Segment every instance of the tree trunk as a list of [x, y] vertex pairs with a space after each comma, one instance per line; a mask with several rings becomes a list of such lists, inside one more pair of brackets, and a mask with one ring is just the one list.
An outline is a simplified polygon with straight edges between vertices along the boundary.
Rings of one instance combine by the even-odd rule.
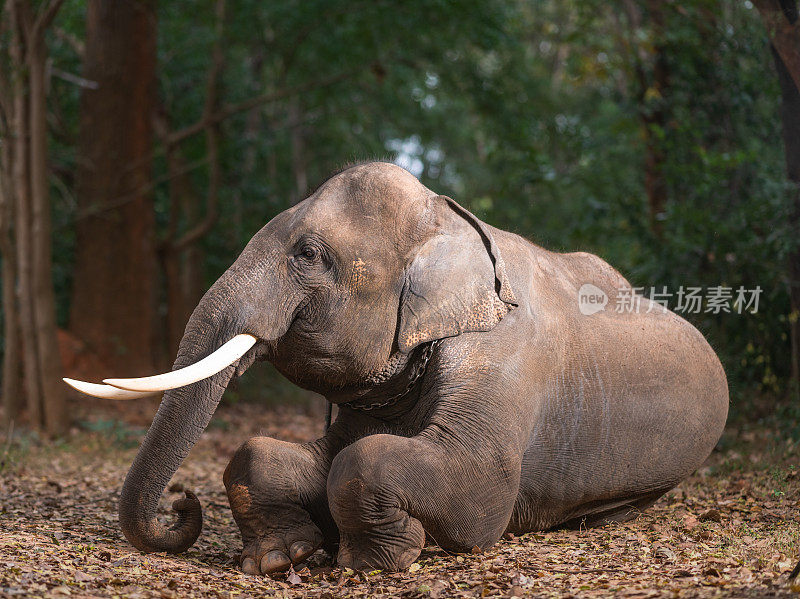
[[773, 50], [779, 55], [788, 75], [793, 80], [796, 87], [800, 87], [800, 23], [798, 23], [798, 9], [796, 0], [752, 0], [761, 15], [770, 37]]
[[13, 112], [9, 78], [3, 77], [0, 84], [3, 89], [3, 118], [0, 137], [10, 141], [0, 145], [0, 259], [2, 259], [2, 289], [4, 344], [2, 375], [2, 400], [5, 421], [10, 422], [16, 419], [22, 407], [21, 385], [19, 324], [16, 297], [16, 255], [13, 244], [12, 229], [15, 195], [12, 176], [12, 167], [14, 163], [11, 130], [12, 123], [8, 120]]
[[[54, 435], [62, 432], [66, 424], [64, 392], [60, 379], [60, 363], [56, 333], [52, 271], [46, 91], [46, 59], [45, 32], [64, 0], [53, 0], [41, 6], [36, 15], [28, 2], [17, 0], [6, 4], [6, 24], [9, 28], [7, 63], [13, 71], [12, 83], [3, 90], [2, 99], [6, 136], [14, 142], [4, 146], [2, 154], [2, 212], [3, 294], [6, 322], [6, 348], [3, 389], [7, 418], [16, 418], [20, 407], [18, 390], [19, 354], [21, 348], [29, 423]], [[10, 220], [14, 216], [13, 241]]]
[[[663, 135], [667, 126], [666, 98], [669, 86], [669, 73], [664, 45], [665, 32], [664, 9], [659, 0], [648, 0], [648, 14], [652, 24], [654, 41], [653, 52], [653, 79], [651, 88], [658, 97], [650, 107], [643, 107], [642, 117], [643, 121], [646, 147], [645, 170], [645, 185], [648, 201], [651, 229], [657, 238], [663, 238], [663, 222], [668, 196], [667, 182], [663, 171], [666, 157], [663, 147]], [[644, 102], [649, 89], [642, 89]]]
[[47, 138], [46, 75], [45, 70], [47, 56], [43, 32], [33, 34], [28, 47], [28, 62], [30, 82], [30, 108], [28, 113], [30, 137], [30, 171], [32, 206], [32, 285], [34, 301], [34, 315], [41, 393], [43, 424], [46, 431], [51, 434], [61, 434], [65, 426], [66, 407], [64, 401], [64, 388], [61, 378], [61, 367], [56, 332], [54, 291], [52, 277], [51, 224]]
[[[177, 147], [167, 145], [166, 156], [169, 178], [169, 193], [171, 210], [169, 230], [159, 249], [159, 257], [166, 290], [166, 327], [168, 356], [174, 357], [190, 316], [205, 291], [205, 282], [203, 274], [204, 252], [200, 244], [202, 237], [211, 227], [203, 225], [204, 219], [200, 209], [201, 195], [193, 184], [187, 163]], [[179, 239], [177, 232], [179, 219], [186, 221], [190, 231]], [[218, 164], [209, 166], [212, 171], [219, 166], [215, 150], [209, 150], [209, 160]], [[217, 193], [216, 188], [211, 184], [209, 193]], [[202, 233], [187, 237], [193, 231]], [[164, 132], [168, 131], [164, 121]]]
[[[159, 135], [165, 139], [170, 183], [170, 198], [171, 208], [169, 228], [160, 249], [159, 255], [167, 289], [167, 306], [166, 325], [170, 355], [174, 355], [183, 336], [185, 327], [192, 312], [204, 293], [205, 285], [203, 269], [205, 254], [200, 242], [212, 229], [218, 218], [218, 205], [222, 174], [219, 154], [220, 136], [220, 123], [212, 117], [219, 110], [220, 82], [224, 63], [223, 38], [226, 9], [226, 0], [215, 0], [215, 41], [212, 47], [210, 65], [207, 75], [205, 107], [200, 121], [204, 126], [208, 166], [208, 181], [206, 191], [205, 211], [200, 210], [200, 196], [192, 182], [185, 160], [177, 146], [178, 142], [172, 142], [167, 118], [159, 120]], [[186, 229], [182, 234], [178, 234], [180, 219], [185, 221]]]
[[644, 18], [639, 4], [633, 0], [626, 0], [622, 3], [629, 25], [629, 40], [637, 89], [636, 96], [645, 149], [644, 164], [644, 182], [651, 230], [657, 239], [663, 237], [663, 221], [668, 198], [668, 185], [663, 171], [666, 159], [662, 140], [668, 121], [666, 96], [669, 90], [670, 80], [665, 44], [665, 17], [663, 3], [656, 0], [648, 0], [646, 13], [652, 36], [652, 49], [643, 49], [637, 37], [644, 23]]
[[[772, 51], [782, 94], [781, 115], [787, 173], [789, 180], [795, 185], [791, 195], [790, 224], [790, 231], [796, 243], [800, 238], [800, 91], [781, 56], [773, 46]], [[788, 271], [789, 275], [790, 307], [790, 333], [792, 353], [791, 369], [796, 393], [800, 390], [800, 247], [795, 247], [789, 257]]]
[[26, 37], [25, 30], [31, 27], [29, 6], [20, 2], [11, 2], [13, 35], [10, 50], [11, 60], [16, 69], [13, 86], [13, 99], [14, 163], [12, 168], [15, 194], [15, 234], [18, 282], [17, 287], [17, 299], [19, 310], [19, 332], [23, 341], [22, 354], [25, 388], [29, 422], [37, 427], [42, 421], [41, 396], [37, 340], [36, 336], [33, 305], [34, 301], [32, 274], [31, 210], [32, 200], [29, 171], [28, 86], [27, 73], [24, 62]]
[[75, 271], [69, 328], [84, 341], [116, 372], [134, 375], [152, 371], [157, 353], [156, 324], [156, 245], [151, 173], [156, 82], [156, 17], [154, 1], [90, 0], [88, 4], [84, 78], [98, 84], [97, 89], [83, 89], [81, 98], [80, 115], [79, 164], [76, 178], [78, 213]]
[[[2, 233], [3, 239], [0, 253], [2, 257], [2, 287], [4, 344], [4, 351], [2, 371], [3, 380], [2, 385], [4, 419], [7, 423], [16, 419], [22, 407], [20, 367], [20, 349], [19, 326], [16, 305], [15, 289], [16, 281], [15, 256], [8, 233], [5, 229]], [[3, 199], [3, 214], [4, 230], [6, 219], [12, 218], [11, 210], [5, 205], [7, 200]]]
[[[170, 215], [169, 225], [163, 241], [160, 245], [158, 255], [166, 297], [166, 312], [164, 316], [164, 328], [167, 334], [165, 352], [159, 359], [159, 369], [169, 366], [167, 359], [171, 362], [176, 354], [186, 324], [195, 304], [187, 305], [183, 279], [181, 275], [182, 265], [182, 253], [173, 249], [173, 243], [177, 235], [182, 212], [186, 206], [199, 201], [199, 195], [192, 181], [189, 165], [177, 146], [167, 143], [165, 149], [169, 185]], [[165, 140], [169, 137], [170, 130], [167, 114], [161, 113], [156, 123], [156, 129], [159, 137]]]
[[[792, 0], [755, 0], [754, 3], [763, 18], [771, 43], [771, 48], [781, 91], [781, 115], [787, 175], [794, 187], [790, 198], [789, 225], [791, 238], [797, 243], [800, 238], [800, 18], [797, 2]], [[796, 245], [790, 253], [787, 268], [789, 281], [790, 309], [791, 370], [795, 396], [800, 399], [800, 246]]]
[[[244, 133], [243, 138], [245, 145], [241, 167], [241, 180], [251, 180], [257, 163], [257, 140], [266, 134], [262, 125], [264, 108], [260, 106], [252, 109], [246, 113]], [[231, 243], [232, 247], [239, 247], [244, 235], [244, 209], [241, 186], [236, 186], [232, 191], [232, 232]], [[263, 69], [265, 54], [264, 49], [260, 44], [256, 44], [251, 50], [249, 61], [251, 80], [260, 84], [264, 79]], [[268, 177], [274, 182], [277, 178], [277, 170], [275, 162], [276, 152], [270, 151], [268, 161]]]

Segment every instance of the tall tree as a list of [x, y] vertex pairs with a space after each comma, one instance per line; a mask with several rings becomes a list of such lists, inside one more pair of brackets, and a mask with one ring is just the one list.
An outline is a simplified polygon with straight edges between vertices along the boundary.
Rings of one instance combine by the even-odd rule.
[[[173, 142], [166, 111], [160, 111], [156, 124], [157, 132], [165, 146], [169, 184], [170, 216], [167, 230], [159, 245], [159, 257], [165, 280], [166, 294], [166, 361], [171, 363], [191, 313], [204, 292], [204, 282], [202, 269], [204, 256], [200, 242], [212, 229], [218, 218], [219, 193], [221, 184], [220, 141], [220, 122], [213, 118], [220, 108], [220, 81], [224, 64], [223, 39], [226, 5], [225, 0], [216, 0], [214, 15], [214, 41], [211, 50], [205, 88], [206, 95], [201, 121], [204, 125], [208, 171], [205, 212], [201, 207], [201, 197], [192, 181], [190, 169], [180, 147], [180, 141]], [[181, 219], [187, 224], [184, 231], [178, 230]]]
[[14, 32], [16, 25], [12, 18], [14, 14], [9, 3], [4, 17], [0, 22], [0, 34], [11, 41], [8, 56], [3, 56], [3, 63], [0, 67], [0, 140], [4, 140], [0, 145], [0, 257], [2, 257], [2, 290], [4, 349], [2, 372], [2, 394], [5, 419], [14, 419], [22, 407], [21, 382], [20, 339], [16, 292], [17, 281], [16, 256], [14, 245], [13, 226], [16, 196], [13, 184], [14, 161], [12, 135], [15, 126], [12, 81], [16, 77], [10, 71], [20, 59], [18, 55], [19, 43]]
[[668, 198], [667, 181], [664, 172], [666, 157], [663, 140], [668, 118], [666, 97], [670, 86], [670, 81], [665, 44], [665, 6], [658, 0], [646, 0], [646, 16], [650, 29], [651, 39], [646, 47], [636, 41], [643, 28], [642, 10], [635, 0], [624, 0], [623, 5], [630, 28], [629, 44], [634, 65], [637, 107], [642, 128], [642, 135], [645, 145], [644, 168], [644, 180], [652, 232], [658, 239], [663, 236], [663, 220]]
[[76, 227], [77, 246], [70, 319], [70, 329], [118, 372], [145, 372], [153, 369], [156, 352], [156, 245], [152, 187], [153, 128], [156, 90], [156, 16], [154, 0], [89, 0], [87, 9], [84, 78], [97, 84], [83, 89], [80, 106], [80, 132], [76, 181], [78, 216]]
[[781, 116], [787, 175], [793, 186], [791, 194], [790, 225], [795, 245], [788, 255], [788, 274], [791, 312], [789, 317], [792, 354], [792, 374], [796, 393], [800, 394], [800, 123], [800, 26], [797, 0], [755, 0], [755, 4], [763, 18], [771, 40], [771, 47], [781, 91]]
[[[16, 260], [10, 223], [13, 219], [14, 211], [13, 202], [13, 191], [9, 188], [10, 184], [2, 176], [2, 182], [4, 189], [0, 190], [0, 256], [2, 256], [2, 292], [4, 343], [4, 351], [2, 369], [2, 400], [5, 420], [15, 419], [22, 407], [20, 356], [20, 331], [16, 301]], [[10, 160], [3, 156], [2, 172], [7, 173]], [[3, 130], [0, 134], [7, 135]], [[5, 144], [3, 148], [5, 154]]]
[[[22, 402], [10, 395], [18, 392], [19, 362], [23, 367], [29, 422], [54, 434], [60, 433], [66, 425], [64, 398], [56, 333], [51, 246], [51, 213], [48, 155], [46, 56], [45, 33], [60, 8], [63, 0], [52, 0], [36, 11], [27, 0], [13, 0], [6, 4], [6, 24], [10, 30], [8, 54], [4, 62], [9, 72], [3, 78], [5, 88], [1, 96], [4, 135], [11, 143], [3, 144], [2, 165], [2, 214], [2, 242], [0, 248], [4, 262], [3, 274], [6, 338], [4, 365], [4, 405], [7, 418], [15, 419]], [[21, 360], [9, 355], [21, 350]], [[14, 215], [13, 229], [9, 219]], [[14, 294], [8, 286], [16, 288]]]

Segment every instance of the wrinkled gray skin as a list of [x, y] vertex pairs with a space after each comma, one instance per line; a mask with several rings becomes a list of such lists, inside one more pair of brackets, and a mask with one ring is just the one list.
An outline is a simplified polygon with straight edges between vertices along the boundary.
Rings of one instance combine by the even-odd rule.
[[[716, 355], [698, 331], [681, 318], [642, 299], [639, 313], [607, 309], [589, 316], [578, 311], [578, 288], [590, 282], [612, 298], [629, 283], [602, 259], [586, 253], [551, 253], [516, 235], [487, 226], [450, 199], [433, 193], [402, 168], [382, 162], [355, 166], [331, 178], [309, 198], [269, 221], [199, 303], [186, 329], [174, 367], [181, 367], [203, 358], [237, 333], [250, 333], [260, 340], [239, 362], [207, 380], [167, 392], [125, 482], [120, 503], [120, 521], [128, 540], [140, 550], [180, 552], [194, 544], [202, 525], [201, 505], [191, 493], [173, 505], [180, 518], [168, 529], [155, 518], [160, 494], [208, 423], [229, 381], [259, 358], [269, 360], [290, 380], [340, 405], [339, 416], [323, 438], [300, 446], [260, 436], [244, 443], [228, 466], [224, 479], [233, 513], [243, 535], [242, 568], [249, 573], [272, 573], [302, 561], [323, 543], [337, 554], [339, 564], [353, 568], [405, 569], [415, 560], [427, 538], [452, 552], [491, 547], [505, 531], [518, 532], [629, 519], [701, 465], [721, 435], [729, 406], [726, 377]], [[422, 377], [410, 385], [432, 340], [438, 340]], [[364, 411], [364, 405], [389, 401], [388, 406]]]

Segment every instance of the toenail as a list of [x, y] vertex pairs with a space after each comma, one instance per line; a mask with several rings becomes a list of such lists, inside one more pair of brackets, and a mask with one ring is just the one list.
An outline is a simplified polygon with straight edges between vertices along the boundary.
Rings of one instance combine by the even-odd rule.
[[243, 560], [241, 566], [242, 570], [245, 574], [254, 575], [260, 574], [256, 568], [256, 564], [253, 559], [248, 557]]
[[296, 541], [290, 548], [289, 552], [292, 562], [295, 563], [304, 559], [310, 555], [313, 551], [313, 546], [309, 543], [305, 541]]
[[262, 573], [270, 573], [288, 569], [291, 562], [286, 555], [279, 551], [270, 551], [261, 559], [261, 569]]

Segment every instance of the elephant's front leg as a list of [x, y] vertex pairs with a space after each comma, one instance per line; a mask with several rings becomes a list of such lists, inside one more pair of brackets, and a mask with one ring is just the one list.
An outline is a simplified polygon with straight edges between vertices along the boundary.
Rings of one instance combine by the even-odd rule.
[[289, 565], [302, 562], [318, 548], [326, 537], [330, 544], [336, 543], [336, 529], [327, 507], [326, 480], [334, 448], [329, 438], [324, 438], [310, 444], [289, 443], [266, 437], [253, 437], [239, 448], [226, 469], [224, 480], [234, 518], [242, 534], [244, 547], [241, 558], [243, 572], [250, 574], [267, 574], [288, 569]]
[[417, 558], [424, 544], [426, 534], [442, 548], [462, 552], [488, 548], [500, 539], [509, 521], [519, 486], [521, 462], [516, 452], [505, 453], [497, 448], [474, 451], [456, 447], [423, 432], [420, 436], [409, 438], [383, 434], [366, 437], [345, 448], [334, 459], [328, 479], [328, 498], [331, 511], [340, 532], [339, 564], [356, 569], [405, 569]]

